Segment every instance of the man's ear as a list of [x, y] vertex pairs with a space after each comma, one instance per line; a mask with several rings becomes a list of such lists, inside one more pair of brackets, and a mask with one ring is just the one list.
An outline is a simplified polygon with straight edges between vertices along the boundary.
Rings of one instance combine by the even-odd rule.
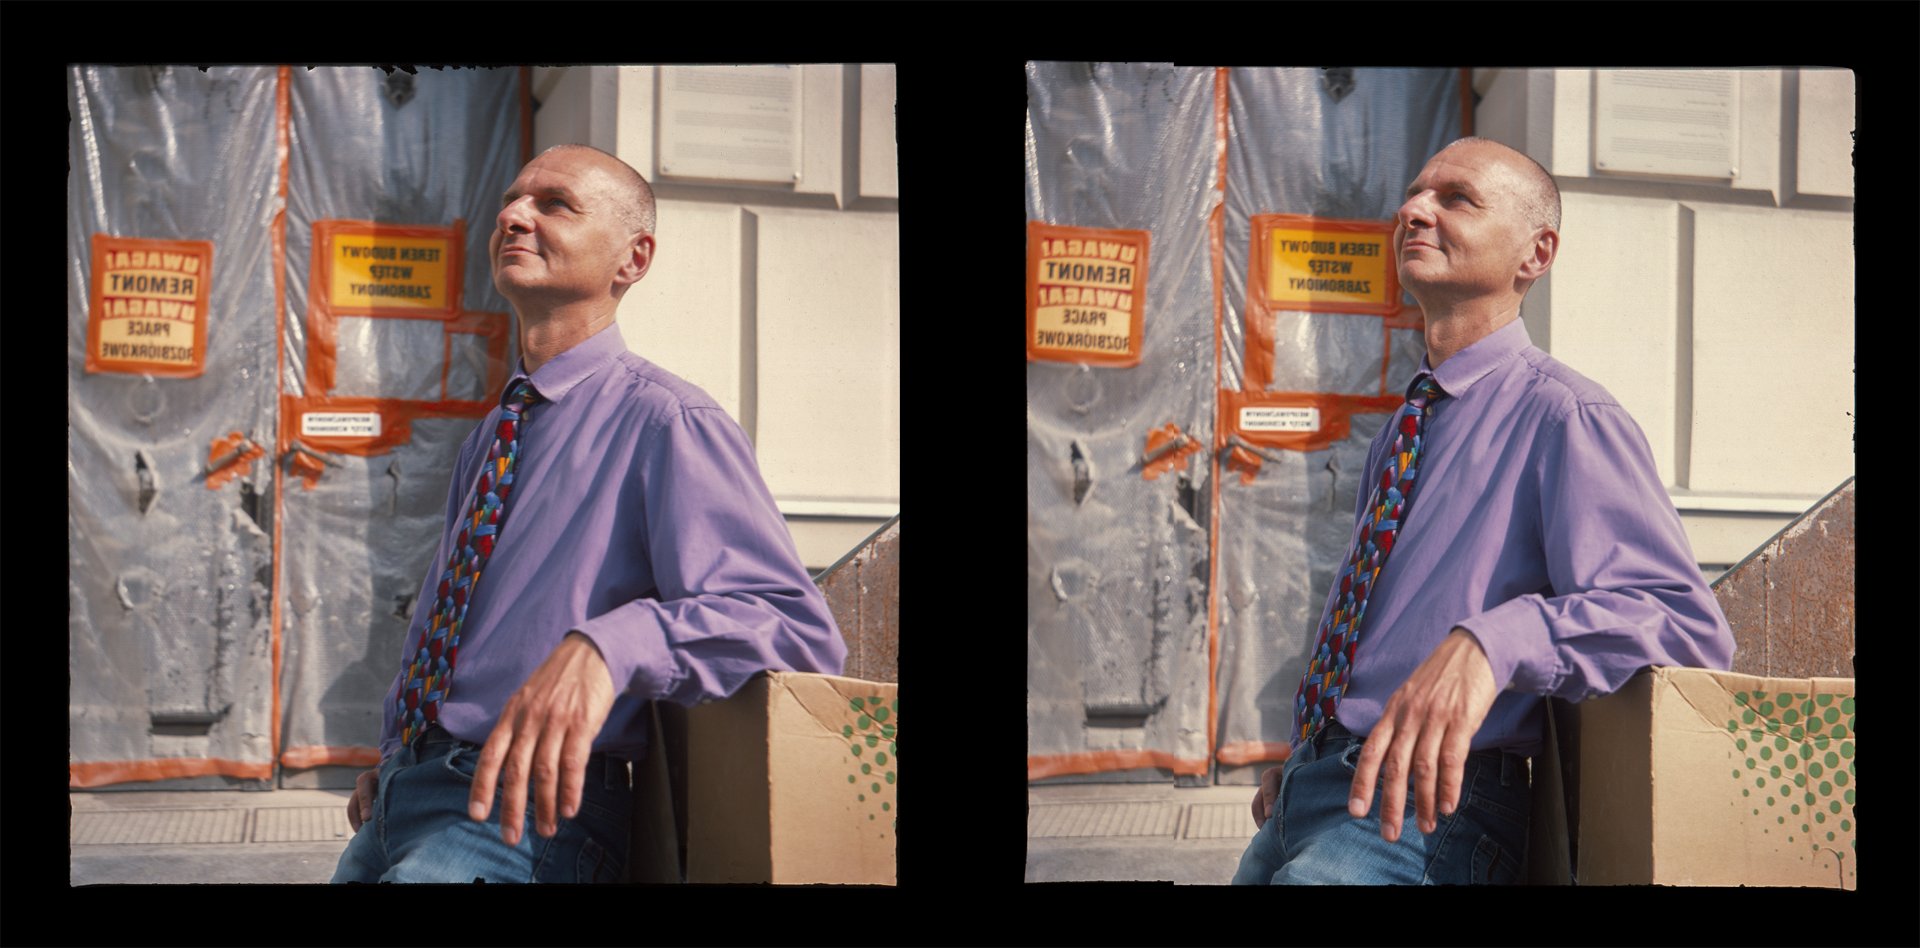
[[655, 243], [652, 235], [640, 234], [633, 239], [629, 256], [616, 273], [615, 278], [616, 285], [626, 287], [638, 282], [645, 276], [649, 269], [655, 248]]
[[1543, 228], [1535, 237], [1516, 275], [1516, 281], [1526, 284], [1531, 284], [1547, 273], [1557, 256], [1558, 234], [1551, 228]]

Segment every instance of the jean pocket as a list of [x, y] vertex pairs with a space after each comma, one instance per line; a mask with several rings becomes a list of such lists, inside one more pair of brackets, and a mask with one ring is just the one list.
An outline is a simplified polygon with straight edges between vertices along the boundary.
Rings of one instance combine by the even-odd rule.
[[582, 845], [576, 862], [575, 881], [579, 883], [598, 884], [609, 884], [622, 882], [624, 874], [624, 862], [617, 853], [604, 846], [592, 836], [588, 835]]
[[1492, 837], [1483, 835], [1476, 845], [1471, 862], [1469, 884], [1510, 885], [1517, 881], [1520, 865], [1517, 853], [1509, 851]]
[[443, 765], [448, 772], [468, 784], [473, 781], [481, 750], [476, 746], [462, 744], [457, 747], [443, 759]]

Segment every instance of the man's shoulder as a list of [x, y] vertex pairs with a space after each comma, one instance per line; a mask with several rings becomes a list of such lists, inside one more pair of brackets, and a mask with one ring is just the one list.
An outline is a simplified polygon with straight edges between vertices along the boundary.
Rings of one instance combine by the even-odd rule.
[[1544, 400], [1551, 409], [1550, 416], [1560, 419], [1581, 408], [1600, 406], [1620, 410], [1621, 404], [1605, 387], [1540, 349], [1531, 346], [1521, 351], [1518, 368], [1526, 374], [1527, 398]]
[[611, 368], [602, 383], [603, 389], [599, 397], [617, 399], [633, 410], [665, 416], [676, 416], [690, 410], [722, 410], [717, 402], [701, 387], [630, 351], [623, 351], [614, 358]]

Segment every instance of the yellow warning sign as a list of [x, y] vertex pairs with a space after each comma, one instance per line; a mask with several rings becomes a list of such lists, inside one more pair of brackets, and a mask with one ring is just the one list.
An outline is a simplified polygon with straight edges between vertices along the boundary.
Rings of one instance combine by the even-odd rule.
[[408, 308], [446, 311], [450, 306], [448, 279], [452, 240], [444, 237], [401, 236], [377, 233], [333, 233], [330, 252], [329, 304], [341, 311], [376, 308]]
[[1398, 305], [1398, 285], [1391, 243], [1391, 222], [1322, 220], [1294, 215], [1263, 215], [1256, 218], [1256, 230], [1263, 248], [1264, 282], [1266, 301], [1273, 309], [1385, 313]]
[[1028, 359], [1125, 366], [1136, 365], [1140, 359], [1149, 237], [1147, 231], [1076, 228], [1029, 222], [1028, 303]]
[[93, 235], [92, 283], [86, 368], [90, 372], [116, 372], [173, 377], [196, 377], [204, 371], [205, 343], [213, 245], [208, 241], [184, 241], [123, 238], [97, 234]]

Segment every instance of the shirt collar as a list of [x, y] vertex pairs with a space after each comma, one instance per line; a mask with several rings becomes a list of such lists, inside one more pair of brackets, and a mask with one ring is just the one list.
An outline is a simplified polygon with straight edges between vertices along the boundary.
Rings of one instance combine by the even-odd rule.
[[1522, 319], [1516, 317], [1511, 322], [1453, 355], [1437, 369], [1432, 368], [1423, 354], [1420, 373], [1432, 374], [1443, 390], [1450, 396], [1458, 397], [1476, 382], [1490, 373], [1502, 363], [1532, 345]]
[[529, 376], [522, 362], [516, 364], [514, 371], [501, 395], [501, 404], [519, 379], [529, 378], [536, 392], [546, 401], [555, 402], [562, 400], [572, 388], [590, 377], [620, 354], [629, 351], [617, 323], [613, 323], [545, 363]]

